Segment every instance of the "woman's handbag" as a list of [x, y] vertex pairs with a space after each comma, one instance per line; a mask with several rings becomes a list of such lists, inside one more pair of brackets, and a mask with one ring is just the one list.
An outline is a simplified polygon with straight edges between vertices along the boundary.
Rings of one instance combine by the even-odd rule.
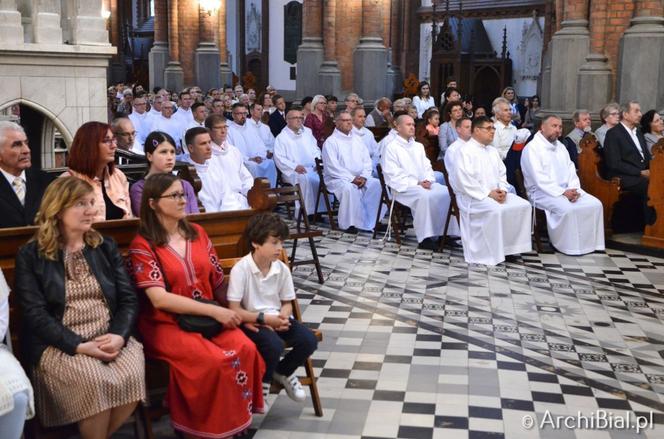
[[[199, 333], [205, 338], [210, 339], [219, 334], [223, 329], [223, 325], [212, 317], [202, 315], [186, 314], [178, 314], [176, 318], [179, 327], [185, 331]], [[171, 288], [159, 257], [154, 246], [150, 243], [151, 249], [155, 256], [157, 264], [162, 274], [167, 292], [171, 292]], [[203, 298], [201, 293], [197, 288], [192, 293], [192, 298], [198, 302], [220, 306], [219, 303], [213, 300]]]

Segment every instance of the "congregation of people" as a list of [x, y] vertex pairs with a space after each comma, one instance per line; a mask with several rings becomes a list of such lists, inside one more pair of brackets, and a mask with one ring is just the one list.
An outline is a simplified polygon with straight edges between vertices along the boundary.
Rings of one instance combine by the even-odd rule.
[[[203, 228], [187, 219], [188, 214], [249, 209], [248, 194], [257, 178], [265, 178], [271, 187], [297, 184], [302, 195], [302, 211], [308, 215], [327, 210], [325, 200], [318, 196], [321, 182], [338, 202], [338, 226], [347, 232], [385, 231], [396, 202], [409, 210], [419, 248], [439, 251], [441, 241], [461, 249], [467, 263], [496, 265], [517, 254], [532, 252], [533, 209], [543, 209], [551, 247], [564, 254], [581, 255], [604, 249], [603, 203], [582, 189], [577, 171], [581, 140], [591, 133], [591, 115], [586, 110], [573, 113], [573, 130], [564, 134], [561, 116], [539, 114], [539, 97], [521, 101], [511, 86], [485, 108], [462, 94], [452, 80], [439, 99], [432, 97], [430, 83], [420, 82], [416, 97], [392, 100], [385, 96], [368, 105], [354, 92], [341, 101], [333, 96], [316, 95], [291, 106], [269, 85], [263, 93], [237, 85], [203, 92], [196, 86], [174, 93], [162, 88], [146, 92], [139, 86], [109, 88], [109, 122], [87, 122], [78, 129], [68, 150], [66, 171], [58, 179], [34, 168], [25, 130], [15, 122], [0, 122], [0, 228], [36, 225], [34, 237], [18, 252], [13, 295], [20, 306], [25, 330], [22, 342], [29, 369], [26, 374], [4, 344], [0, 346], [0, 431], [19, 438], [24, 420], [36, 414], [44, 427], [76, 423], [83, 438], [105, 438], [118, 429], [145, 397], [145, 357], [165, 361], [171, 369], [166, 399], [173, 427], [186, 437], [229, 437], [248, 429], [253, 413], [265, 413], [271, 382], [279, 382], [293, 400], [302, 401], [307, 397], [294, 371], [317, 349], [314, 334], [292, 317], [293, 283], [289, 268], [279, 258], [289, 229], [279, 215], [264, 212], [251, 218], [245, 232], [252, 249], [231, 271], [227, 307], [212, 303], [225, 278], [215, 248]], [[647, 201], [651, 148], [664, 134], [664, 121], [654, 109], [643, 114], [637, 101], [620, 105], [611, 102], [601, 111], [602, 126], [595, 132], [604, 158], [606, 177], [620, 177], [623, 190], [634, 193], [643, 204], [645, 222], [653, 220]], [[96, 232], [93, 223], [138, 217], [140, 230], [130, 245], [127, 264], [113, 240]], [[209, 337], [182, 329], [180, 316], [205, 316], [219, 324], [221, 330]], [[147, 161], [145, 175], [131, 184], [118, 161], [118, 149]], [[0, 276], [0, 339], [7, 336], [9, 287]], [[179, 161], [194, 167], [202, 184], [199, 191], [173, 173]], [[284, 342], [293, 347], [282, 359]], [[391, 206], [381, 201], [387, 191]], [[449, 213], [456, 206], [459, 220]]]

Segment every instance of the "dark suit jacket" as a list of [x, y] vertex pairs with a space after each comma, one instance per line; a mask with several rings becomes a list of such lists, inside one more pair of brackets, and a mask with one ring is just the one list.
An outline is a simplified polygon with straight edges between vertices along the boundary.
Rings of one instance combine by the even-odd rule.
[[269, 119], [268, 124], [273, 135], [276, 137], [279, 135], [282, 130], [287, 124], [285, 118], [281, 116], [279, 110], [275, 110], [270, 116]]
[[642, 178], [640, 172], [649, 168], [649, 163], [651, 156], [647, 148], [645, 139], [639, 128], [637, 128], [637, 136], [643, 153], [643, 157], [639, 152], [626, 128], [620, 123], [607, 131], [606, 137], [604, 143], [604, 156], [605, 166], [608, 178], [616, 177], [620, 177], [622, 186], [626, 188], [639, 184]]
[[36, 170], [28, 169], [26, 172], [26, 189], [25, 206], [21, 205], [12, 187], [4, 176], [0, 174], [0, 228], [20, 227], [34, 224], [34, 218], [38, 210], [44, 192], [51, 180], [48, 174]]

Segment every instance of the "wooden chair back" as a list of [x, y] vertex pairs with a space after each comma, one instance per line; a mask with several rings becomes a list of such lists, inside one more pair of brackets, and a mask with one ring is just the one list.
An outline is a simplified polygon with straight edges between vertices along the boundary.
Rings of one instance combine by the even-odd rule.
[[649, 166], [650, 172], [650, 176], [648, 190], [648, 205], [656, 210], [656, 219], [654, 223], [650, 225], [646, 225], [644, 234], [641, 240], [642, 244], [645, 245], [660, 248], [664, 248], [664, 139], [660, 139], [652, 148], [651, 152], [652, 156]]

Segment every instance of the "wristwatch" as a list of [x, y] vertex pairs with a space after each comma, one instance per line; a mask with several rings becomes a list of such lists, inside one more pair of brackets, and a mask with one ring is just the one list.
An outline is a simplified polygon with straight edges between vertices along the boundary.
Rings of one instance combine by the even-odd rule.
[[265, 324], [264, 312], [259, 312], [256, 318], [256, 323], [261, 325]]

